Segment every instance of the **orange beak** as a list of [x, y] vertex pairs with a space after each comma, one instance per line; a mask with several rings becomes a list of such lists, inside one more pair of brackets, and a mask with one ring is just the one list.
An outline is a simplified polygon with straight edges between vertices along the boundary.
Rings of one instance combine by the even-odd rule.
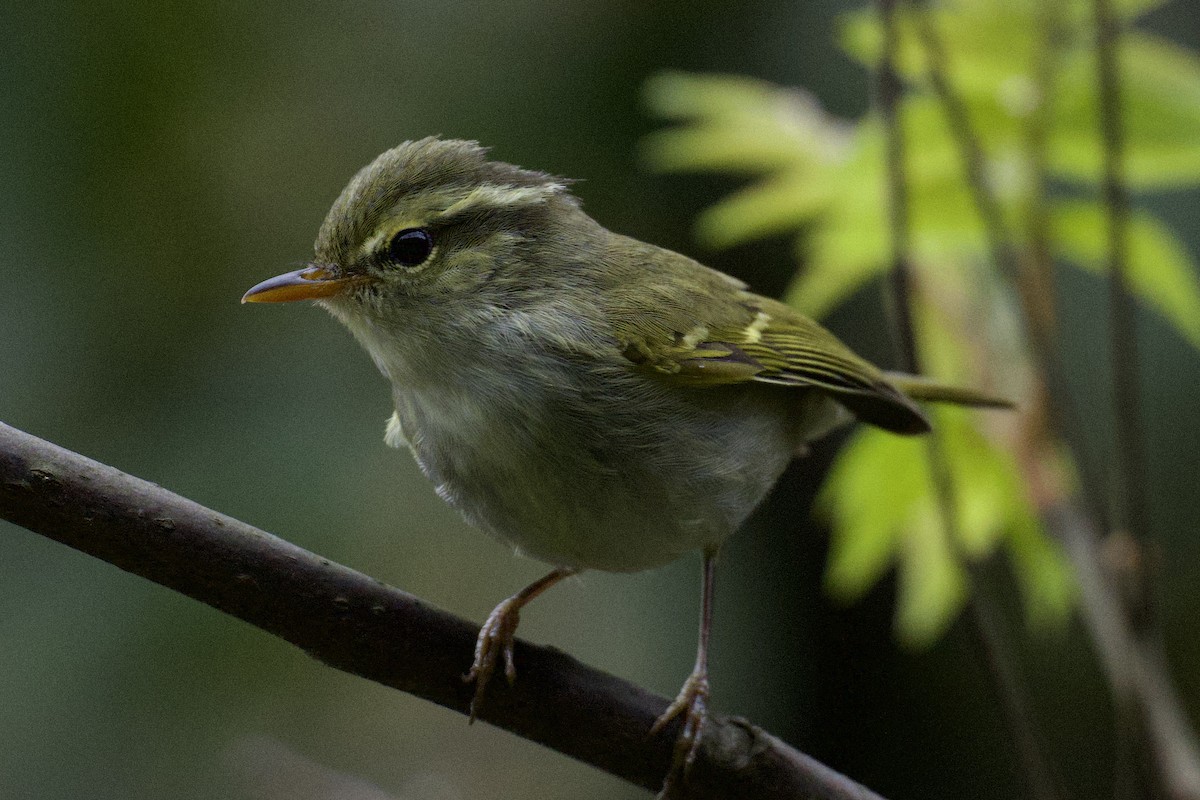
[[270, 278], [252, 287], [242, 298], [242, 302], [286, 302], [324, 298], [337, 294], [356, 282], [355, 278], [339, 277], [326, 267], [317, 265], [311, 265], [304, 268]]

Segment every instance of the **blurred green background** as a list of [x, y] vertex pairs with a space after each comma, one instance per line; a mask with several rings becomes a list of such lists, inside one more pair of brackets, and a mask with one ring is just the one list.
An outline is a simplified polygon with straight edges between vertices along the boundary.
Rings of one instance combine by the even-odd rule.
[[[839, 2], [512, 2], [8, 3], [0, 21], [0, 419], [181, 493], [474, 619], [543, 571], [469, 528], [438, 500], [409, 458], [382, 445], [390, 393], [368, 358], [340, 327], [314, 307], [239, 307], [243, 290], [305, 258], [327, 207], [357, 168], [396, 142], [433, 133], [482, 140], [501, 159], [583, 180], [575, 188], [592, 214], [612, 229], [686, 252], [777, 294], [795, 267], [786, 241], [706, 254], [688, 240], [692, 217], [733, 184], [719, 179], [651, 175], [638, 167], [637, 139], [657, 125], [640, 107], [641, 83], [660, 68], [737, 72], [811, 89], [833, 113], [854, 117], [867, 106], [868, 79], [832, 42]], [[0, 796], [16, 798], [302, 798], [645, 797], [619, 781], [463, 717], [323, 667], [289, 646], [205, 607], [3, 522], [0, 529]], [[833, 445], [796, 466], [722, 558], [712, 668], [717, 712], [742, 714], [890, 797], [1005, 797], [1023, 791], [998, 704], [965, 622], [928, 653], [901, 653], [890, 639], [890, 586], [849, 610], [830, 605], [819, 589], [826, 538], [805, 512]], [[557, 589], [525, 613], [521, 634], [671, 696], [692, 666], [699, 581], [698, 556], [650, 574], [584, 576]], [[1200, 607], [1195, 469], [1200, 433], [1193, 392], [1200, 379], [1198, 359], [1164, 324], [1144, 318], [1154, 519], [1169, 537], [1166, 618], [1171, 656], [1190, 711], [1200, 710], [1200, 644], [1188, 632]], [[1104, 787], [1111, 772], [1107, 701], [1081, 632], [1073, 628], [1058, 638], [1019, 637], [1021, 661], [1066, 782], [1082, 794]], [[1102, 365], [1099, 286], [1078, 276], [1063, 286], [1081, 388]], [[891, 357], [874, 294], [839, 313], [831, 324], [864, 353], [886, 362]], [[1200, 40], [1197, 4], [1179, 2], [1157, 13], [1148, 24], [1193, 46]], [[1197, 194], [1181, 193], [1149, 201], [1197, 248]], [[1105, 404], [1085, 392], [1084, 409], [1100, 418]]]

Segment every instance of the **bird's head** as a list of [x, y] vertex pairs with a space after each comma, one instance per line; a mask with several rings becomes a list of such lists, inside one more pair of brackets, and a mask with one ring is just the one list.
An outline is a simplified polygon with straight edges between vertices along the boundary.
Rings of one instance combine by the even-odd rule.
[[567, 192], [567, 182], [549, 175], [486, 159], [486, 150], [474, 142], [431, 138], [404, 143], [380, 155], [353, 178], [333, 205], [317, 236], [314, 260], [302, 268], [264, 281], [247, 291], [242, 302], [278, 302], [309, 299], [318, 300], [342, 319], [390, 317], [415, 308], [461, 302], [501, 272], [518, 270], [532, 248], [551, 235], [556, 220], [577, 211], [577, 201]]

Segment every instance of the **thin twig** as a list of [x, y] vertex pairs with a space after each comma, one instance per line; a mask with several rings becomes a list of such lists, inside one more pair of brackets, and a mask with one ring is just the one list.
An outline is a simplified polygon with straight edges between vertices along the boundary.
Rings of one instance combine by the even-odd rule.
[[1029, 323], [1039, 329], [1039, 340], [1055, 342], [1057, 334], [1057, 308], [1054, 278], [1054, 263], [1051, 245], [1048, 178], [1049, 129], [1055, 93], [1054, 74], [1058, 64], [1058, 55], [1064, 30], [1060, 0], [1044, 0], [1038, 13], [1038, 45], [1034, 52], [1033, 76], [1035, 104], [1028, 116], [1026, 125], [1025, 154], [1029, 164], [1030, 186], [1026, 227], [1029, 233], [1029, 258], [1018, 282], [1024, 306], [1029, 309]]
[[[1026, 694], [1013, 665], [1012, 650], [1000, 625], [994, 597], [982, 582], [979, 567], [961, 552], [957, 494], [941, 434], [936, 428], [926, 441], [933, 486], [947, 541], [967, 567], [971, 587], [969, 605], [983, 659], [995, 682], [1031, 796], [1043, 800], [1054, 800], [1059, 797]], [[884, 31], [883, 48], [878, 69], [877, 103], [883, 122], [887, 142], [888, 210], [891, 246], [890, 292], [884, 293], [894, 321], [894, 338], [901, 356], [900, 368], [912, 374], [921, 374], [920, 357], [913, 320], [915, 297], [912, 279], [908, 184], [905, 166], [905, 140], [899, 115], [903, 89], [896, 66], [899, 37], [895, 0], [877, 0]]]
[[[1034, 84], [1033, 105], [1026, 118], [1023, 146], [1029, 173], [1029, 187], [1025, 213], [1025, 227], [1029, 243], [1022, 260], [1016, 290], [1035, 341], [1053, 344], [1058, 341], [1057, 293], [1051, 231], [1048, 160], [1051, 122], [1056, 93], [1055, 77], [1060, 61], [1066, 31], [1061, 0], [1044, 0], [1037, 11], [1038, 31], [1032, 72]], [[1028, 490], [1037, 506], [1055, 502], [1070, 491], [1058, 469], [1048, 466], [1057, 463], [1058, 438], [1051, 429], [1052, 402], [1045, 379], [1035, 372], [1019, 435], [1019, 443]]]
[[905, 171], [905, 148], [903, 128], [899, 116], [903, 86], [896, 67], [896, 61], [899, 48], [899, 33], [896, 15], [897, 0], [878, 0], [877, 4], [883, 25], [883, 47], [877, 75], [876, 100], [883, 121], [886, 140], [886, 163], [889, 229], [891, 240], [891, 263], [889, 271], [889, 291], [885, 291], [884, 300], [893, 320], [894, 340], [900, 354], [900, 369], [914, 375], [921, 373], [913, 320], [910, 251], [909, 194]]
[[[419, 599], [170, 492], [0, 423], [0, 517], [198, 600], [286, 640], [327, 665], [410, 693], [465, 715], [473, 690], [461, 678], [471, 656], [478, 626], [424, 603]], [[679, 722], [652, 737], [647, 734], [667, 705], [667, 699], [582, 664], [557, 650], [518, 642], [516, 656], [521, 674], [513, 687], [496, 682], [479, 718], [648, 789], [658, 789], [670, 763]], [[877, 795], [742, 719], [711, 718], [687, 788], [694, 798], [881, 800]]]
[[1159, 649], [1138, 646], [1127, 615], [1122, 612], [1123, 599], [1114, 589], [1102, 566], [1103, 559], [1099, 552], [1099, 534], [1089, 517], [1067, 500], [1041, 510], [1042, 522], [1067, 549], [1070, 560], [1076, 567], [1085, 612], [1083, 620], [1100, 655], [1100, 662], [1115, 696], [1134, 697], [1143, 716], [1168, 797], [1174, 800], [1197, 800], [1200, 796], [1200, 750]]
[[1014, 742], [1023, 771], [1022, 775], [1030, 790], [1030, 797], [1046, 800], [1063, 797], [1064, 793], [1046, 754], [1047, 748], [1037, 726], [1032, 703], [1014, 665], [1013, 649], [1008, 645], [996, 595], [983, 573], [983, 565], [967, 561], [967, 567], [971, 582], [972, 596], [969, 601], [969, 610], [980, 638], [986, 643], [982, 648], [1003, 701], [1001, 707], [1010, 730], [1014, 732]]
[[1131, 536], [1142, 556], [1136, 560], [1135, 590], [1134, 629], [1139, 635], [1155, 636], [1157, 626], [1152, 577], [1153, 556], [1146, 507], [1144, 442], [1139, 388], [1140, 376], [1135, 303], [1127, 280], [1129, 201], [1123, 169], [1124, 139], [1121, 88], [1118, 69], [1118, 48], [1119, 26], [1109, 0], [1093, 0], [1097, 31], [1097, 71], [1100, 119], [1104, 155], [1102, 190], [1107, 220], [1107, 243], [1109, 259], [1110, 348], [1115, 419], [1115, 469], [1113, 477], [1111, 534]]
[[[1015, 240], [1008, 229], [1000, 201], [990, 186], [986, 173], [986, 158], [964, 102], [949, 84], [948, 60], [944, 46], [924, 3], [918, 3], [921, 13], [915, 14], [917, 31], [925, 52], [929, 81], [947, 117], [950, 132], [959, 150], [968, 188], [981, 221], [992, 260], [1003, 276], [1015, 287], [1021, 287], [1020, 259], [1013, 244]], [[1084, 488], [1099, 485], [1095, 480], [1097, 459], [1092, 457], [1085, 437], [1079, 427], [1073, 407], [1065, 370], [1055, 342], [1036, 321], [1036, 312], [1022, 299], [1021, 308], [1035, 364], [1048, 389], [1050, 415], [1056, 427], [1075, 454], [1077, 464], [1084, 477]], [[1086, 494], [1089, 505], [1099, 511], [1103, 508], [1094, 495]]]
[[[1151, 568], [1151, 554], [1145, 498], [1143, 441], [1139, 389], [1138, 339], [1135, 304], [1127, 285], [1127, 268], [1129, 200], [1125, 185], [1123, 165], [1124, 142], [1118, 60], [1119, 25], [1108, 0], [1094, 0], [1100, 125], [1103, 148], [1102, 191], [1106, 213], [1109, 266], [1109, 326], [1115, 439], [1113, 449], [1114, 467], [1110, 475], [1109, 540], [1135, 555], [1117, 565], [1125, 592], [1122, 611], [1129, 616], [1133, 635], [1153, 648], [1159, 643]], [[1127, 796], [1153, 796], [1153, 755], [1137, 745], [1148, 737], [1139, 734], [1144, 722], [1135, 704], [1118, 697], [1117, 713], [1119, 722], [1118, 765], [1129, 780], [1118, 782], [1117, 790]]]

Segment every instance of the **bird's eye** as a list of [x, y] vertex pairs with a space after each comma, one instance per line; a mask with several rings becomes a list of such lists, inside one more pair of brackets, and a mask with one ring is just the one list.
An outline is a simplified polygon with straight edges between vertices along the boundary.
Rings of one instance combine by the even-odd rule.
[[418, 228], [400, 230], [391, 239], [387, 248], [387, 255], [390, 261], [400, 265], [410, 267], [420, 265], [429, 258], [434, 246], [432, 237], [427, 230]]

